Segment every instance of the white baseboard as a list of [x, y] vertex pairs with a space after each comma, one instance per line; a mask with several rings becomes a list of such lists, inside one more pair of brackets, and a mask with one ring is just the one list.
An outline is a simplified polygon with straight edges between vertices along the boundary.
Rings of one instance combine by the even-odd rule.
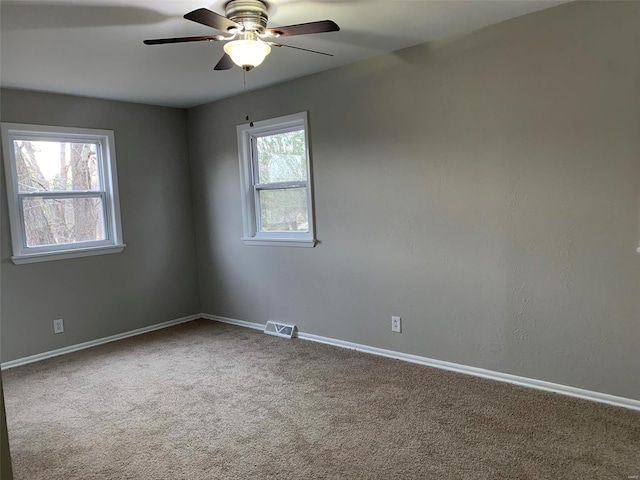
[[138, 329], [74, 345], [18, 359], [2, 363], [0, 367], [3, 370], [24, 365], [57, 356], [115, 341], [135, 336], [187, 322], [200, 318], [204, 318], [200, 314], [196, 314]]
[[[540, 380], [503, 373], [470, 366], [443, 361], [421, 356], [404, 353], [306, 333], [298, 332], [298, 338], [339, 347], [350, 349], [381, 356], [474, 376], [560, 394], [629, 409], [640, 411], [640, 400], [631, 399]], [[207, 314], [202, 314], [200, 317], [216, 321], [260, 330], [264, 330], [264, 324], [260, 324]]]
[[[299, 332], [298, 337], [302, 339], [377, 355], [441, 369], [453, 371], [474, 376], [546, 391], [629, 409], [640, 411], [640, 400], [632, 399], [529, 378], [429, 358], [355, 343], [307, 333]], [[0, 367], [3, 370], [24, 365], [57, 356], [142, 334], [201, 318], [258, 330], [264, 330], [264, 324], [245, 321], [203, 313], [185, 317], [103, 338], [2, 363]]]
[[264, 330], [265, 324], [261, 324], [257, 323], [240, 320], [219, 316], [202, 313], [200, 314], [200, 318], [217, 321], [218, 322], [230, 324], [244, 327], [259, 330]]

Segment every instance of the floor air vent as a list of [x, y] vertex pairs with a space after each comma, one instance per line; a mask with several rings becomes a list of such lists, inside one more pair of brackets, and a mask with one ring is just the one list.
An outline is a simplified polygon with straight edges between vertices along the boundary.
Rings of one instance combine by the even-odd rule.
[[293, 338], [297, 336], [297, 327], [294, 325], [285, 324], [273, 321], [268, 321], [265, 326], [264, 333], [285, 338]]

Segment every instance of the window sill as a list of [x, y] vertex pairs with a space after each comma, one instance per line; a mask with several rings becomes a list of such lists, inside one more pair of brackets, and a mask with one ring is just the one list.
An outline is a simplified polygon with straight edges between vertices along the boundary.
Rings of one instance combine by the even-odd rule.
[[314, 248], [316, 244], [316, 239], [303, 239], [281, 238], [268, 238], [246, 237], [242, 239], [245, 245], [264, 246], [298, 247]]
[[118, 253], [122, 252], [127, 245], [123, 244], [114, 245], [67, 250], [63, 250], [51, 252], [12, 256], [11, 259], [14, 264], [18, 265], [32, 263], [51, 261], [107, 254]]

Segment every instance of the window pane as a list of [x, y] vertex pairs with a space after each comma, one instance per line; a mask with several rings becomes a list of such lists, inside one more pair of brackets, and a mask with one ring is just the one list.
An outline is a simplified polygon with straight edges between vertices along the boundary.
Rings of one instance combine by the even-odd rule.
[[67, 198], [63, 199], [40, 197], [25, 197], [23, 201], [23, 207], [27, 247], [31, 247], [89, 241], [98, 241], [106, 239], [104, 220], [104, 206], [101, 197], [81, 198]]
[[309, 226], [308, 221], [307, 198], [306, 188], [301, 188], [259, 190], [261, 213], [262, 231], [308, 231]]
[[75, 143], [55, 141], [36, 141], [14, 140], [14, 145], [18, 184], [18, 191], [23, 192], [86, 190], [101, 190], [97, 157], [98, 143]]
[[266, 183], [288, 181], [307, 180], [307, 168], [304, 130], [290, 132], [260, 137], [257, 140], [258, 166], [258, 171], [259, 183]]

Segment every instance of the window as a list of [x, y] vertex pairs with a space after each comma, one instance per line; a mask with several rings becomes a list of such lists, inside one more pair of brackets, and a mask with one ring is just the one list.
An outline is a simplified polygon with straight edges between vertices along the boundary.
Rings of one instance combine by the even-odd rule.
[[116, 174], [114, 138], [113, 131], [2, 123], [2, 136], [13, 252], [12, 261], [17, 264], [119, 252], [125, 247], [122, 240]]
[[304, 112], [274, 119], [238, 126], [238, 139], [240, 160], [244, 233], [243, 242], [254, 245], [270, 245], [315, 247], [310, 164], [308, 143], [307, 114]]

